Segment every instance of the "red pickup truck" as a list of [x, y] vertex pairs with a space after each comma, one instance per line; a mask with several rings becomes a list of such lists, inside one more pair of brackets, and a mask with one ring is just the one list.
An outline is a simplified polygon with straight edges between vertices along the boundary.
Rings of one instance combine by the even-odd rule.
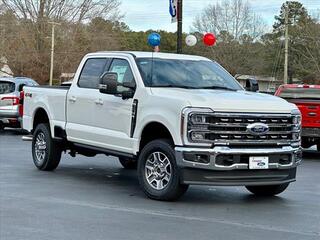
[[287, 84], [279, 87], [275, 94], [275, 95], [285, 99], [290, 102], [296, 104], [300, 110], [302, 115], [302, 146], [305, 148], [311, 147], [313, 145], [317, 145], [317, 150], [320, 151], [320, 85], [307, 85], [291, 84]]

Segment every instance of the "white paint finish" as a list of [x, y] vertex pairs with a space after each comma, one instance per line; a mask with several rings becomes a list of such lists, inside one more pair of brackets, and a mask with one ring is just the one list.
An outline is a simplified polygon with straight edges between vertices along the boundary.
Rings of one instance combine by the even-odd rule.
[[[152, 122], [157, 122], [163, 124], [171, 134], [176, 145], [183, 145], [180, 132], [181, 126], [181, 111], [186, 107], [209, 108], [215, 111], [227, 112], [282, 113], [291, 113], [292, 110], [297, 109], [295, 105], [289, 103], [277, 97], [263, 94], [240, 91], [235, 92], [222, 90], [203, 90], [172, 88], [149, 88], [145, 87], [134, 59], [133, 53], [136, 57], [152, 57], [178, 59], [201, 60], [210, 61], [205, 58], [196, 56], [159, 53], [133, 52], [99, 52], [86, 55], [81, 62], [75, 76], [69, 92], [65, 90], [42, 88], [26, 88], [26, 92], [33, 93], [33, 98], [26, 98], [25, 105], [24, 128], [31, 131], [33, 119], [36, 109], [41, 108], [46, 110], [50, 119], [50, 123], [64, 127], [65, 123], [68, 140], [76, 142], [129, 153], [137, 153], [142, 132], [145, 126]], [[120, 97], [104, 94], [95, 89], [78, 88], [77, 83], [83, 65], [88, 58], [120, 58], [125, 59], [129, 62], [136, 81], [137, 87], [134, 98], [138, 100], [138, 107], [137, 122], [134, 137], [130, 139], [132, 99], [124, 100]], [[103, 105], [95, 103], [98, 99]], [[76, 101], [68, 101], [74, 97]]]

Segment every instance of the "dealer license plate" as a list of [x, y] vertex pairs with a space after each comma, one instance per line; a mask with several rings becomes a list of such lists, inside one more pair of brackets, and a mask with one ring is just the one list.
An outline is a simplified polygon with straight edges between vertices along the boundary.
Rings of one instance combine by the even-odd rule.
[[253, 157], [249, 157], [249, 169], [268, 169], [269, 161], [269, 157], [257, 156]]

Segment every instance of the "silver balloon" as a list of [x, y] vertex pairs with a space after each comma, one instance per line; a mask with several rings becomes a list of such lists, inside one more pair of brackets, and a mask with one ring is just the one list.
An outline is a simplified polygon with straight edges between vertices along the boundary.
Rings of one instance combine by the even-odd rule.
[[187, 46], [195, 46], [197, 43], [197, 38], [193, 35], [188, 35], [185, 40]]

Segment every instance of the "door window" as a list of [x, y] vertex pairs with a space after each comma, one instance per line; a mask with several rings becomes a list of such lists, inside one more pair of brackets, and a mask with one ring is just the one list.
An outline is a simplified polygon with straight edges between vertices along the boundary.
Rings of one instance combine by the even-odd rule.
[[80, 75], [78, 83], [79, 87], [83, 88], [87, 88], [98, 89], [100, 77], [102, 74], [104, 70], [105, 66], [107, 62], [107, 59], [103, 58], [98, 58], [94, 59], [88, 59], [85, 64]]
[[118, 84], [119, 82], [118, 91], [120, 93], [127, 90], [129, 89], [122, 86], [120, 85], [124, 83], [124, 82], [129, 83], [134, 82], [135, 80], [128, 61], [123, 59], [114, 59], [109, 69], [109, 72], [114, 72], [118, 74]]

